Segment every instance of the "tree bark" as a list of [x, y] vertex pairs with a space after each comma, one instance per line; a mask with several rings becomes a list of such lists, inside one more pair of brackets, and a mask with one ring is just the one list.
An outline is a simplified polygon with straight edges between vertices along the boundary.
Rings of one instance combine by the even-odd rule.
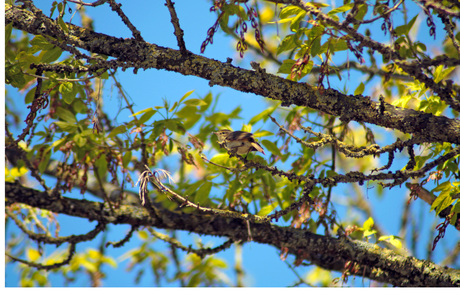
[[447, 142], [460, 145], [460, 121], [413, 110], [396, 107], [384, 102], [377, 102], [360, 95], [355, 96], [343, 94], [333, 89], [320, 89], [305, 83], [298, 83], [267, 73], [255, 64], [255, 70], [248, 70], [191, 53], [183, 54], [179, 51], [134, 39], [117, 38], [85, 29], [74, 25], [67, 24], [70, 33], [65, 33], [58, 24], [39, 11], [34, 13], [24, 9], [6, 4], [5, 20], [6, 24], [13, 23], [13, 27], [35, 35], [43, 35], [62, 40], [67, 44], [76, 47], [95, 53], [111, 56], [117, 60], [102, 61], [90, 68], [90, 73], [100, 69], [119, 68], [134, 68], [134, 73], [139, 69], [163, 69], [176, 72], [185, 75], [193, 75], [208, 80], [210, 86], [217, 85], [230, 87], [242, 92], [247, 92], [282, 101], [282, 106], [294, 105], [307, 107], [339, 117], [344, 122], [353, 121], [369, 123], [383, 127], [395, 129], [419, 137], [420, 142]]
[[[429, 261], [422, 261], [410, 256], [401, 255], [388, 249], [381, 248], [377, 245], [349, 239], [345, 237], [335, 238], [316, 234], [300, 229], [296, 229], [289, 227], [282, 227], [267, 223], [250, 223], [250, 228], [253, 241], [258, 243], [271, 245], [281, 250], [328, 270], [343, 271], [347, 263], [358, 264], [357, 270], [349, 273], [396, 286], [416, 286], [439, 287], [460, 286], [460, 271], [445, 267], [439, 266]], [[248, 228], [246, 220], [242, 219], [207, 215], [197, 213], [191, 214], [179, 213], [156, 207], [157, 216], [153, 215], [145, 208], [129, 205], [122, 205], [118, 208], [111, 208], [109, 204], [80, 200], [64, 197], [54, 198], [47, 193], [25, 187], [18, 183], [11, 183], [7, 182], [5, 194], [8, 205], [15, 202], [24, 203], [30, 206], [62, 214], [84, 218], [90, 221], [96, 221], [106, 224], [128, 224], [135, 227], [150, 226], [159, 228], [189, 231], [199, 234], [226, 237], [236, 241], [247, 242], [248, 234]]]

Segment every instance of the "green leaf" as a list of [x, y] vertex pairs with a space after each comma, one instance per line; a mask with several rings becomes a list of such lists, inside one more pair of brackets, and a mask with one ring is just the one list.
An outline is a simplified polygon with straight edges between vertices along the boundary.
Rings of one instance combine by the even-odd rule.
[[69, 33], [69, 32], [68, 28], [66, 24], [63, 20], [62, 17], [59, 17], [58, 19], [58, 23], [59, 25], [65, 33]]
[[176, 101], [176, 103], [175, 101], [173, 105], [169, 110], [169, 112], [173, 112], [175, 108], [180, 104]]
[[51, 146], [47, 147], [45, 150], [45, 152], [49, 152], [50, 150], [54, 148], [54, 152], [55, 152], [63, 145], [68, 141], [66, 136], [65, 138], [59, 139], [57, 140], [52, 143]]
[[410, 95], [405, 95], [407, 96], [402, 96], [402, 97], [390, 103], [393, 105], [397, 107], [405, 108], [410, 100], [412, 99], [412, 96]]
[[295, 38], [293, 34], [289, 35], [287, 35], [282, 41], [277, 49], [277, 55], [281, 54], [283, 52], [288, 51], [293, 49], [297, 46], [295, 40]]
[[12, 65], [5, 65], [5, 82], [6, 84], [10, 84], [15, 87], [21, 89], [22, 89], [26, 82], [24, 76], [20, 63], [16, 63]]
[[291, 31], [296, 32], [298, 31], [300, 24], [300, 23], [303, 19], [305, 17], [306, 13], [307, 12], [303, 11], [298, 14], [292, 19], [290, 27]]
[[457, 220], [458, 216], [460, 213], [460, 203], [459, 199], [456, 199], [455, 203], [453, 205], [451, 212], [455, 213], [453, 214], [451, 219], [450, 222], [453, 225], [455, 225], [455, 223]]
[[10, 23], [5, 26], [5, 43], [6, 43], [10, 40], [12, 32], [13, 24], [14, 23]]
[[207, 103], [205, 104], [210, 105], [213, 99], [213, 97], [212, 92], [210, 92], [202, 99]]
[[408, 24], [402, 25], [395, 28], [394, 30], [397, 36], [406, 35], [406, 37], [409, 33], [418, 16], [419, 15], [415, 15]]
[[143, 124], [149, 120], [157, 111], [150, 108], [151, 110], [146, 111], [141, 117], [138, 121], [139, 126], [140, 125]]
[[354, 2], [351, 2], [342, 6], [332, 10], [327, 13], [327, 15], [331, 16], [342, 12], [345, 12], [353, 8], [354, 4]]
[[281, 24], [290, 22], [296, 17], [288, 17], [290, 18], [286, 18], [278, 20], [275, 22], [269, 22], [272, 23]]
[[261, 210], [256, 214], [260, 216], [265, 216], [271, 213], [278, 205], [276, 204], [272, 204], [262, 207]]
[[210, 182], [206, 182], [202, 185], [201, 185], [197, 192], [195, 196], [195, 202], [198, 204], [206, 204], [204, 203], [208, 200], [209, 194], [210, 192], [212, 187], [212, 183]]
[[176, 116], [183, 121], [185, 129], [187, 130], [191, 128], [195, 125], [195, 123], [201, 119], [201, 117], [200, 113], [197, 113], [197, 109], [196, 107], [184, 106], [183, 108], [176, 112]]
[[333, 52], [348, 50], [348, 48], [347, 44], [344, 40], [340, 39], [330, 38], [328, 42], [330, 43], [329, 49]]
[[126, 125], [121, 125], [116, 127], [109, 133], [108, 138], [112, 138], [117, 135], [124, 133], [126, 133], [127, 129]]
[[216, 154], [216, 155], [212, 157], [210, 161], [216, 164], [223, 165], [227, 165], [229, 161], [229, 157], [227, 153], [219, 153], [221, 154]]
[[150, 108], [145, 109], [135, 113], [129, 116], [132, 117], [148, 112], [153, 110], [156, 112], [156, 110], [154, 110], [153, 109], [153, 108], [150, 107]]
[[271, 114], [278, 108], [279, 104], [276, 104], [276, 105], [265, 110], [253, 117], [248, 123], [249, 125], [253, 125], [253, 124], [258, 122], [262, 119], [264, 119], [264, 123], [268, 116], [269, 115]]
[[131, 160], [132, 156], [132, 152], [130, 150], [125, 152], [122, 158], [122, 163], [124, 168], [127, 168]]
[[430, 212], [435, 209], [436, 214], [439, 214], [442, 210], [446, 208], [450, 205], [452, 204], [452, 198], [449, 190], [447, 190], [440, 193], [440, 194], [435, 200], [432, 205], [430, 209]]
[[106, 155], [102, 154], [95, 162], [95, 164], [99, 178], [104, 178], [107, 173], [107, 169], [108, 163], [107, 165]]
[[279, 66], [278, 73], [290, 74], [292, 69], [292, 66], [297, 62], [294, 60], [290, 59], [286, 59], [286, 61], [285, 59], [280, 67]]
[[65, 82], [59, 85], [59, 91], [62, 95], [64, 101], [68, 104], [70, 104], [74, 99], [76, 95], [74, 92], [74, 84], [71, 82]]
[[78, 125], [76, 123], [72, 123], [60, 121], [56, 121], [55, 124], [60, 128], [65, 131], [69, 133], [74, 133], [77, 129]]
[[58, 107], [56, 111], [57, 116], [63, 120], [68, 123], [76, 123], [76, 118], [74, 114], [70, 111], [61, 107]]
[[364, 92], [365, 86], [362, 82], [361, 82], [359, 86], [358, 86], [354, 92], [354, 95], [360, 95]]
[[173, 119], [168, 119], [164, 121], [164, 124], [166, 128], [174, 132], [181, 134], [185, 134], [185, 132], [186, 132], [180, 119], [175, 118]]
[[[363, 19], [366, 14], [368, 10], [368, 6], [365, 2], [364, 4], [359, 5], [358, 13], [356, 14], [355, 19], [360, 21], [363, 20]], [[360, 25], [356, 25], [357, 28]]]
[[184, 95], [179, 101], [180, 102], [184, 101], [187, 97], [191, 95], [195, 90], [192, 90], [190, 91], [185, 94]]
[[86, 138], [81, 136], [81, 134], [76, 134], [73, 138], [73, 139], [75, 143], [78, 147], [82, 147], [87, 144], [87, 140]]
[[297, 15], [302, 12], [304, 12], [302, 9], [297, 6], [289, 5], [282, 9], [279, 15], [279, 18], [283, 19], [289, 16], [296, 15]]
[[324, 26], [320, 25], [315, 25], [307, 34], [308, 38], [311, 40], [318, 38], [319, 38], [324, 34], [325, 30]]
[[310, 53], [312, 57], [316, 56], [316, 55], [320, 54], [321, 46], [321, 40], [319, 36], [318, 38], [314, 39], [310, 47]]
[[55, 61], [58, 60], [62, 53], [62, 49], [58, 47], [55, 46], [54, 48], [41, 52], [43, 53], [42, 57], [42, 61], [46, 63], [50, 63]]
[[264, 140], [261, 142], [263, 146], [267, 149], [273, 154], [276, 156], [280, 157], [284, 156], [283, 155], [279, 149], [277, 145], [272, 142], [268, 140]]
[[199, 99], [193, 98], [195, 99], [191, 99], [184, 101], [184, 104], [188, 106], [193, 106], [197, 107], [198, 106], [203, 106], [208, 104], [204, 101], [205, 100]]
[[49, 50], [55, 47], [54, 45], [49, 42], [44, 37], [40, 35], [36, 35], [30, 42], [31, 45], [36, 48], [31, 49], [36, 52], [36, 51], [41, 50]]
[[434, 192], [445, 191], [449, 191], [452, 187], [450, 182], [448, 181], [446, 181], [439, 185], [435, 188], [433, 190]]
[[146, 231], [142, 230], [140, 231], [138, 231], [138, 235], [141, 240], [147, 240], [149, 237], [148, 233]]
[[439, 65], [436, 69], [434, 75], [434, 81], [437, 83], [441, 81], [447, 77], [453, 70], [457, 68], [456, 66], [452, 67], [444, 68], [444, 65]]
[[306, 74], [310, 73], [311, 69], [312, 71], [313, 65], [313, 61], [311, 60], [309, 60], [307, 64], [306, 64], [302, 70], [302, 74], [301, 77], [305, 76]]
[[[46, 151], [43, 156], [42, 159], [39, 164], [38, 168], [40, 173], [43, 174], [45, 171], [49, 163], [51, 155], [51, 153], [50, 151]], [[65, 139], [64, 140], [65, 142]]]

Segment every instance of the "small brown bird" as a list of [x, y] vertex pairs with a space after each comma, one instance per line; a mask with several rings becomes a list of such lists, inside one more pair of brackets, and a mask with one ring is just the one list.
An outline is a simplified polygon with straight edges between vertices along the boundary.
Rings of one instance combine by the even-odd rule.
[[223, 129], [213, 133], [218, 137], [218, 143], [232, 153], [235, 153], [240, 155], [247, 154], [252, 151], [258, 151], [265, 155], [263, 148], [255, 140], [252, 133], [241, 131], [232, 131], [227, 129]]

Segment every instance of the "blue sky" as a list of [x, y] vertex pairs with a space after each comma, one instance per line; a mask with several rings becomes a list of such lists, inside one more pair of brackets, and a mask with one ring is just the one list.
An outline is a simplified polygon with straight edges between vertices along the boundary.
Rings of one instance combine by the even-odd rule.
[[[195, 90], [194, 95], [204, 96], [211, 90], [214, 96], [220, 94], [218, 111], [226, 112], [239, 105], [243, 106], [243, 119], [232, 122], [232, 128], [236, 130], [241, 129], [242, 124], [255, 115], [266, 109], [267, 105], [263, 98], [252, 94], [242, 93], [229, 88], [215, 86], [210, 88], [207, 81], [193, 76], [183, 76], [174, 72], [152, 70], [146, 71], [140, 70], [137, 74], [133, 74], [131, 69], [124, 72], [120, 70], [117, 75], [135, 105], [137, 111], [163, 103], [163, 99], [174, 101], [179, 99], [188, 91]], [[295, 275], [279, 257], [279, 251], [272, 247], [254, 243], [246, 243], [243, 248], [243, 264], [247, 274], [247, 286], [265, 287], [269, 286], [278, 287], [288, 286], [296, 281]], [[158, 45], [178, 49], [168, 11], [163, 1], [124, 1], [122, 8], [141, 33], [145, 40]], [[199, 54], [201, 43], [205, 39], [207, 30], [215, 22], [215, 15], [209, 11], [210, 3], [206, 1], [175, 0], [175, 5], [182, 27], [187, 48], [194, 53]], [[367, 197], [374, 203], [374, 219], [380, 223], [388, 234], [396, 234], [399, 229], [399, 217], [402, 211], [402, 205], [408, 193], [406, 189], [395, 188], [386, 193], [384, 199], [378, 198], [374, 189], [369, 189]], [[95, 31], [118, 37], [131, 37], [131, 32], [123, 25], [120, 18], [105, 5], [97, 8], [86, 8], [87, 12], [94, 20]], [[230, 39], [219, 32], [214, 39], [214, 44], [208, 46], [203, 56], [226, 62], [227, 57], [231, 57], [239, 66], [249, 69], [249, 57], [238, 63], [239, 56], [235, 51]], [[103, 281], [103, 286], [133, 286], [134, 274], [126, 272], [126, 260], [115, 269], [108, 267], [104, 270], [109, 277]], [[60, 215], [61, 227], [61, 235], [85, 233], [93, 227], [94, 223], [90, 225], [81, 219]], [[233, 267], [235, 254], [234, 247], [215, 255], [228, 261], [229, 268], [226, 272], [231, 280], [235, 280]], [[361, 80], [354, 78], [354, 72], [351, 72], [351, 78], [345, 77], [343, 81], [333, 80], [331, 85], [342, 89], [346, 84], [352, 93]], [[126, 245], [118, 249], [110, 248], [110, 255], [116, 259], [138, 244], [139, 241], [135, 235]], [[459, 234], [449, 227], [445, 238], [439, 243], [438, 248], [451, 249]], [[17, 286], [19, 278], [15, 265], [6, 266], [6, 286]], [[130, 227], [122, 225], [112, 225], [109, 240], [114, 241], [120, 240]], [[118, 101], [115, 92], [104, 96], [105, 110], [118, 110]], [[421, 216], [425, 222], [433, 221], [424, 202], [418, 201], [412, 205], [423, 207]], [[98, 236], [94, 242], [78, 245], [78, 251], [84, 250], [89, 247], [97, 249], [102, 236]], [[48, 14], [51, 1], [35, 1], [38, 7]], [[340, 218], [345, 216], [348, 208], [340, 205], [340, 199], [335, 199]], [[215, 247], [224, 240], [215, 238], [203, 238], [203, 242], [212, 242]], [[139, 285], [144, 286], [152, 286], [152, 276], [146, 276]], [[265, 129], [275, 131], [268, 122], [252, 129]], [[424, 228], [426, 232], [441, 221], [436, 219]], [[121, 113], [118, 117], [119, 122], [128, 121], [127, 113]], [[63, 279], [52, 277], [53, 285], [60, 285]], [[75, 286], [88, 286], [88, 280], [80, 280]], [[398, 160], [394, 167], [403, 167], [407, 161]], [[391, 143], [393, 139], [381, 139], [380, 145]], [[21, 99], [18, 94], [11, 93], [11, 97]], [[192, 240], [186, 240], [183, 245], [192, 244]], [[164, 244], [160, 243], [154, 247], [164, 248]], [[386, 162], [386, 157], [383, 157], [381, 164]], [[359, 216], [363, 222], [367, 217]], [[428, 241], [418, 245], [424, 247]], [[288, 262], [292, 263], [293, 258], [289, 257]], [[306, 270], [298, 270], [303, 275]]]

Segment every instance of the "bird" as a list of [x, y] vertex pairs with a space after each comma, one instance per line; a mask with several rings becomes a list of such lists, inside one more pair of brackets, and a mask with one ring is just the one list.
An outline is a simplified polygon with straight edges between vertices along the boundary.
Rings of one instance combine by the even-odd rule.
[[223, 147], [230, 151], [231, 153], [240, 155], [247, 154], [252, 151], [258, 151], [265, 155], [264, 151], [260, 144], [256, 142], [254, 138], [252, 133], [241, 131], [232, 131], [227, 129], [223, 129], [213, 133], [217, 136], [219, 144]]

